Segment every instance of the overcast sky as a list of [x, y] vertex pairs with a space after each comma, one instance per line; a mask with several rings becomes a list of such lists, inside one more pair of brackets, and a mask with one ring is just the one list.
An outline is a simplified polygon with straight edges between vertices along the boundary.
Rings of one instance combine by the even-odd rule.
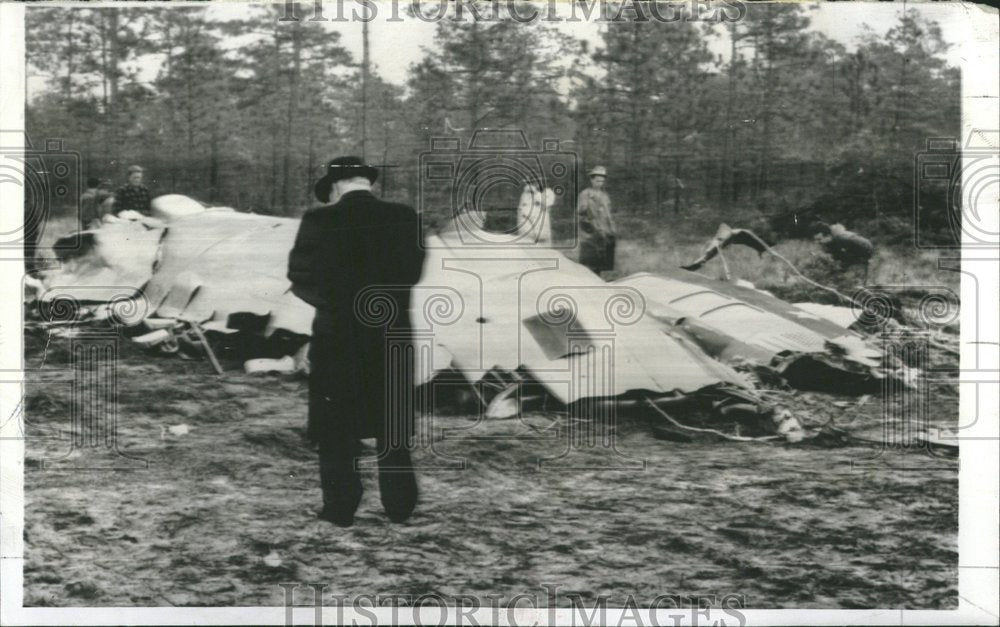
[[[968, 7], [957, 3], [884, 3], [830, 2], [808, 5], [812, 28], [853, 49], [866, 28], [879, 35], [886, 33], [897, 21], [905, 8], [917, 9], [924, 16], [940, 23], [945, 41], [953, 45], [948, 56], [950, 62], [958, 67], [961, 63], [961, 43], [968, 38], [966, 31]], [[401, 84], [406, 81], [409, 66], [422, 58], [428, 49], [433, 50], [436, 25], [400, 15], [402, 22], [389, 22], [390, 12], [384, 11], [369, 25], [372, 60], [381, 76], [390, 82]], [[582, 21], [573, 23], [555, 23], [558, 28], [576, 37], [590, 41], [592, 48], [600, 45], [600, 25], [595, 22]], [[361, 23], [328, 23], [328, 27], [341, 33], [342, 42], [357, 58], [361, 56]], [[718, 39], [709, 42], [712, 52], [728, 59], [730, 42], [720, 27]], [[331, 0], [325, 15], [331, 17], [334, 4]], [[219, 10], [221, 15], [231, 7], [217, 6], [212, 10]], [[663, 28], [669, 28], [671, 24], [663, 24]]]
[[[812, 30], [820, 32], [852, 49], [867, 30], [882, 36], [893, 26], [905, 8], [915, 9], [941, 26], [945, 41], [952, 45], [948, 53], [949, 63], [960, 67], [963, 57], [963, 42], [969, 39], [969, 14], [976, 8], [960, 3], [945, 2], [937, 3], [828, 2], [808, 5]], [[396, 21], [390, 20], [393, 15], [388, 5], [382, 4], [376, 17], [370, 24], [371, 57], [376, 70], [387, 81], [401, 85], [406, 82], [409, 68], [434, 49], [435, 23], [422, 21], [405, 15], [408, 2], [400, 1]], [[323, 24], [331, 30], [340, 33], [342, 43], [356, 59], [360, 59], [362, 47], [362, 24], [356, 21], [340, 22], [328, 21]], [[563, 32], [589, 41], [592, 49], [600, 46], [601, 25], [593, 21], [581, 21], [572, 23], [555, 23]], [[209, 16], [220, 20], [247, 17], [246, 6], [237, 2], [219, 2], [209, 7]], [[160, 59], [146, 58], [140, 65], [139, 79], [143, 82], [153, 81], [160, 67]], [[713, 53], [728, 59], [729, 42], [723, 28], [717, 28], [718, 37], [709, 41]], [[29, 99], [43, 87], [45, 78], [32, 72], [28, 79]], [[337, 0], [323, 0], [325, 18], [334, 18], [337, 6]], [[345, 15], [361, 5], [351, 0], [342, 1]], [[561, 0], [551, 0], [560, 12], [567, 15], [569, 5]], [[313, 2], [301, 2], [310, 11]], [[229, 47], [238, 47], [240, 42], [230, 41]], [[426, 14], [433, 14], [433, 9], [427, 9]], [[670, 23], [661, 26], [670, 29]], [[301, 16], [308, 19], [311, 13]]]

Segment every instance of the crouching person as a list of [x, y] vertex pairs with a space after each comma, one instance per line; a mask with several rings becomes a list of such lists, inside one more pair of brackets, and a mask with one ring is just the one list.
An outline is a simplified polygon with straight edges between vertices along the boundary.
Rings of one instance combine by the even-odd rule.
[[876, 250], [870, 240], [854, 232], [848, 230], [841, 224], [828, 225], [823, 222], [816, 222], [814, 238], [823, 254], [834, 262], [831, 271], [833, 281], [839, 289], [855, 289], [859, 286], [867, 285], [870, 262]]
[[[399, 349], [411, 335], [408, 316], [411, 287], [420, 280], [424, 254], [417, 215], [411, 207], [379, 200], [370, 192], [378, 171], [354, 156], [333, 159], [313, 190], [318, 200], [326, 205], [308, 211], [303, 217], [289, 261], [288, 276], [295, 294], [316, 308], [311, 338], [308, 431], [319, 448], [323, 506], [320, 517], [342, 527], [351, 526], [363, 493], [356, 463], [362, 438], [376, 438], [378, 446], [379, 485], [382, 504], [390, 520], [403, 523], [412, 513], [417, 503], [417, 486], [410, 455], [414, 428], [412, 351]], [[373, 309], [392, 312], [390, 316], [373, 315]], [[393, 351], [389, 347], [387, 334], [390, 330]]]

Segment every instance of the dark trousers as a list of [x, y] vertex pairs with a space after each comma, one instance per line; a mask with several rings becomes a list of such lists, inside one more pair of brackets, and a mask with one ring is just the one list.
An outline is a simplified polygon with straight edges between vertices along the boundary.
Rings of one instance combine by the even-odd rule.
[[336, 441], [322, 443], [319, 448], [320, 477], [325, 507], [341, 507], [355, 510], [360, 500], [363, 490], [359, 475], [355, 467], [356, 459], [361, 449], [360, 440], [347, 437]]
[[596, 237], [589, 241], [585, 242], [582, 248], [580, 256], [580, 263], [588, 268], [596, 274], [614, 269], [615, 261], [616, 240], [615, 236], [605, 236], [603, 237]]
[[[386, 393], [387, 367], [370, 357], [363, 370], [357, 362], [349, 363], [344, 354], [352, 354], [349, 340], [314, 334], [310, 354], [311, 369], [309, 391], [309, 436], [319, 444], [320, 474], [325, 510], [339, 518], [346, 518], [355, 511], [360, 502], [363, 488], [355, 463], [362, 449], [360, 438], [376, 437], [380, 495], [384, 507], [391, 520], [405, 520], [416, 505], [417, 489], [410, 452], [413, 441], [413, 411], [395, 395]], [[388, 397], [401, 406], [386, 407]]]
[[[319, 449], [320, 473], [325, 511], [355, 512], [360, 502], [363, 490], [356, 463], [361, 450], [360, 440], [346, 437], [338, 440], [324, 442]], [[417, 497], [417, 489], [409, 446], [387, 447], [381, 438], [378, 442], [378, 469], [380, 498], [386, 512], [392, 520], [405, 520], [415, 508]]]
[[[325, 497], [328, 489], [351, 494], [361, 492], [361, 484], [356, 463], [362, 449], [360, 441], [346, 436], [345, 438], [321, 444], [319, 448], [320, 475]], [[380, 474], [395, 474], [412, 471], [412, 461], [409, 447], [400, 447], [386, 450], [383, 442], [378, 441], [377, 461]]]

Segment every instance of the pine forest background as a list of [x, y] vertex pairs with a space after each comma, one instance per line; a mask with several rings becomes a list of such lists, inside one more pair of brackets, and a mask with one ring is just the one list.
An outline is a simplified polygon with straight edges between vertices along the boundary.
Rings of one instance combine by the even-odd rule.
[[[911, 241], [915, 194], [914, 160], [931, 138], [958, 137], [960, 126], [960, 71], [946, 63], [940, 27], [909, 10], [883, 35], [865, 34], [854, 51], [808, 28], [809, 8], [792, 4], [748, 4], [746, 19], [731, 23], [620, 21], [600, 25], [602, 45], [594, 48], [544, 23], [442, 21], [437, 24], [436, 50], [411, 65], [406, 87], [387, 82], [342, 45], [336, 32], [308, 18], [311, 3], [299, 8], [300, 21], [281, 21], [286, 5], [248, 7], [241, 20], [211, 20], [207, 7], [159, 8], [27, 8], [27, 73], [46, 77], [45, 88], [27, 102], [28, 137], [62, 139], [68, 149], [80, 152], [84, 173], [121, 184], [127, 164], [142, 163], [154, 194], [183, 193], [207, 202], [265, 214], [298, 215], [313, 203], [311, 188], [323, 163], [334, 155], [356, 154], [383, 165], [382, 195], [418, 205], [418, 159], [433, 137], [454, 136], [466, 144], [475, 129], [521, 129], [533, 143], [553, 137], [578, 156], [582, 168], [603, 163], [611, 173], [608, 186], [618, 214], [665, 226], [684, 224], [710, 235], [719, 220], [757, 229], [768, 238], [802, 235], [801, 226], [816, 217], [841, 222], [887, 244]], [[948, 240], [947, 184], [921, 191], [921, 220]], [[728, 30], [731, 52], [724, 60], [706, 45], [720, 27]], [[135, 61], [154, 55], [160, 60], [154, 80], [140, 82]], [[566, 202], [553, 210], [566, 218]]]

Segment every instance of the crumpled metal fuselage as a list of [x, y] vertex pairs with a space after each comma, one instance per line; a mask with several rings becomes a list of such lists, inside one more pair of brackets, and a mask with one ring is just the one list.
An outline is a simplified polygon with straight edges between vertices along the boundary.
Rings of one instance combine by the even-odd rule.
[[[727, 364], [735, 356], [766, 361], [783, 352], [822, 352], [825, 341], [848, 331], [780, 301], [765, 308], [721, 285], [707, 286], [700, 275], [665, 277], [641, 273], [609, 284], [550, 245], [498, 238], [496, 234], [475, 231], [475, 225], [459, 224], [457, 228], [426, 238], [427, 256], [422, 279], [414, 289], [410, 314], [417, 346], [417, 381], [426, 383], [443, 370], [458, 371], [472, 384], [496, 372], [523, 372], [545, 387], [553, 397], [567, 404], [586, 398], [611, 398], [638, 391], [654, 396], [689, 394], [719, 385], [748, 389], [748, 381]], [[102, 302], [129, 292], [140, 302], [135, 322], [147, 317], [195, 320], [209, 330], [225, 330], [240, 313], [267, 318], [265, 335], [278, 331], [308, 336], [313, 309], [292, 294], [286, 276], [287, 260], [300, 220], [248, 214], [222, 208], [199, 210], [186, 198], [170, 196], [153, 199], [154, 219], [113, 220], [83, 234], [86, 246], [64, 255], [60, 267], [44, 274], [44, 301], [67, 295], [82, 301]]]

